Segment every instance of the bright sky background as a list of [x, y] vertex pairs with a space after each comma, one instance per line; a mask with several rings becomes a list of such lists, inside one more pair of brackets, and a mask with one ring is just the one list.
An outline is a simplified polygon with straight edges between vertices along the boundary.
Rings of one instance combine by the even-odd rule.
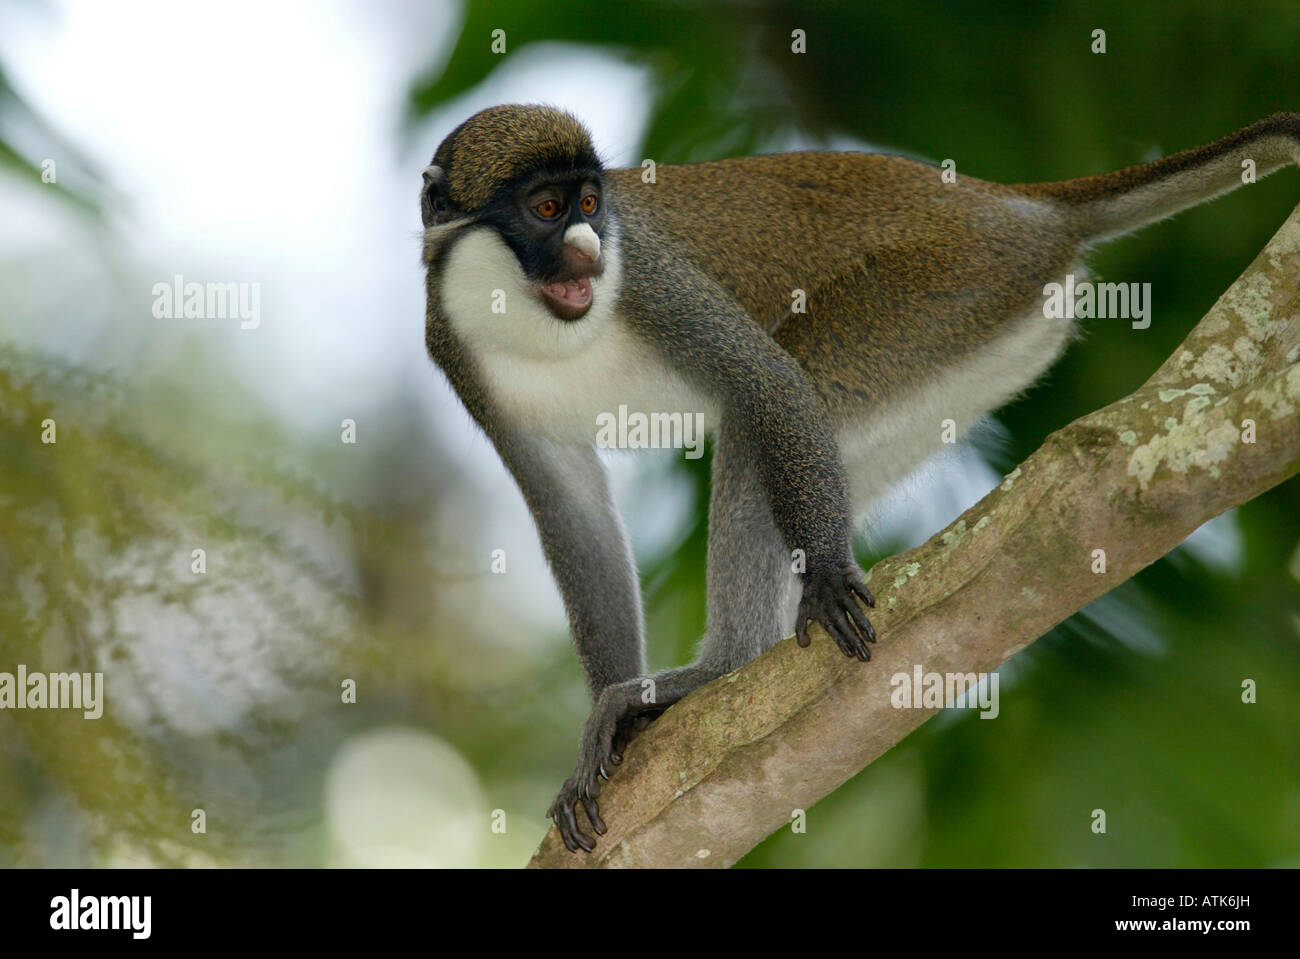
[[[315, 430], [366, 410], [373, 395], [399, 383], [413, 391], [445, 438], [447, 450], [489, 496], [507, 505], [491, 514], [489, 540], [536, 552], [535, 538], [510, 481], [486, 442], [477, 437], [424, 350], [418, 203], [419, 176], [440, 139], [472, 111], [506, 100], [546, 101], [573, 109], [596, 131], [598, 149], [617, 165], [630, 164], [646, 118], [646, 81], [640, 70], [585, 49], [544, 47], [513, 57], [499, 75], [407, 137], [401, 129], [406, 93], [413, 79], [446, 54], [458, 28], [459, 6], [451, 1], [174, 3], [160, 0], [108, 4], [84, 0], [7, 8], [0, 16], [0, 46], [14, 86], [42, 117], [94, 160], [126, 203], [113, 253], [140, 301], [130, 315], [150, 324], [151, 285], [182, 273], [187, 280], [260, 282], [262, 322], [254, 332], [216, 321], [178, 321], [225, 342], [242, 388], [264, 396], [296, 430]], [[33, 274], [36, 325], [5, 334], [91, 364], [130, 370], [137, 357], [113, 354], [111, 325], [120, 318], [71, 294], [72, 289], [96, 290], [104, 269], [76, 218], [26, 185], [0, 175], [0, 251], [35, 264], [64, 263], [57, 285], [45, 268]], [[553, 589], [540, 583], [542, 613], [553, 622], [561, 613]], [[672, 526], [661, 513], [643, 526], [648, 536]], [[659, 507], [681, 517], [685, 501], [671, 497]], [[626, 477], [636, 466], [623, 456], [617, 470]], [[69, 164], [58, 171], [65, 185], [75, 172]]]
[[[578, 109], [606, 143], [635, 145], [644, 119], [643, 81], [635, 70], [591, 53], [568, 57], [561, 76], [539, 56], [513, 60], [503, 76], [468, 102], [457, 104], [412, 138], [406, 153], [397, 146], [405, 94], [412, 78], [445, 53], [456, 28], [457, 6], [449, 2], [105, 3], [87, 1], [13, 10], [5, 16], [0, 41], [14, 83], [38, 111], [106, 168], [111, 184], [127, 197], [126, 246], [120, 252], [155, 282], [179, 273], [196, 280], [261, 281], [263, 322], [244, 357], [254, 366], [252, 381], [292, 416], [321, 399], [372, 389], [377, 377], [429, 369], [422, 350], [423, 294], [418, 261], [418, 189], [421, 171], [440, 138], [470, 111], [503, 99], [547, 100]], [[6, 218], [0, 241], [30, 243], [29, 225]], [[280, 375], [288, 360], [306, 376]]]

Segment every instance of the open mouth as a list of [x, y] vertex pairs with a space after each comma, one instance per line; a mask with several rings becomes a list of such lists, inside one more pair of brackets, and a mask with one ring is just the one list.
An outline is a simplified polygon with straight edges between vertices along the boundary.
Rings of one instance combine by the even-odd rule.
[[543, 300], [557, 317], [568, 320], [580, 318], [590, 308], [593, 298], [591, 278], [585, 277], [564, 281], [544, 284], [540, 286]]

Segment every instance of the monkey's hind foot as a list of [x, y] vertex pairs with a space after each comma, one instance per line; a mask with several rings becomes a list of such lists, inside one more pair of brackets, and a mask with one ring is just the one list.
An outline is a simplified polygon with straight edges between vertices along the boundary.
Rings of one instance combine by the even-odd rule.
[[608, 830], [599, 814], [597, 800], [593, 797], [581, 798], [575, 778], [569, 778], [561, 788], [559, 794], [547, 812], [547, 816], [554, 822], [567, 849], [572, 852], [576, 852], [580, 849], [590, 853], [594, 848], [596, 840], [579, 826], [575, 813], [578, 802], [582, 803], [592, 827], [598, 835], [602, 835]]
[[582, 806], [596, 835], [604, 835], [607, 829], [600, 815], [597, 801], [601, 790], [601, 780], [608, 780], [614, 766], [621, 763], [627, 747], [667, 706], [645, 708], [639, 701], [640, 680], [608, 688], [601, 695], [585, 727], [580, 747], [578, 768], [574, 775], [565, 782], [547, 814], [553, 820], [567, 848], [572, 852], [593, 850], [597, 840], [581, 828], [576, 813], [578, 805]]

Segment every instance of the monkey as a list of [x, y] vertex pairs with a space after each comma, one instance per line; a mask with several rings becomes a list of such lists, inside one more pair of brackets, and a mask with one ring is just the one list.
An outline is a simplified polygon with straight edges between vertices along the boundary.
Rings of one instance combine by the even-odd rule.
[[[561, 595], [594, 706], [581, 734], [577, 766], [548, 811], [568, 850], [591, 852], [597, 841], [575, 815], [580, 806], [597, 837], [608, 831], [598, 809], [600, 790], [637, 732], [689, 692], [749, 662], [791, 633], [806, 648], [816, 621], [844, 655], [866, 662], [876, 638], [867, 612], [875, 603], [850, 548], [854, 520], [938, 448], [943, 419], [964, 431], [1032, 385], [1075, 336], [1073, 319], [1047, 316], [1044, 287], [1082, 269], [1090, 248], [1227, 192], [1242, 182], [1243, 160], [1253, 160], [1259, 177], [1300, 159], [1300, 114], [1277, 114], [1214, 142], [1116, 172], [1056, 182], [1002, 185], [965, 176], [946, 183], [937, 168], [905, 157], [861, 152], [800, 152], [658, 167], [652, 179], [637, 169], [606, 169], [579, 119], [549, 105], [502, 105], [473, 114], [442, 140], [422, 178], [427, 350], [521, 489]], [[696, 412], [713, 437], [706, 573], [706, 627], [695, 662], [647, 676], [637, 569], [595, 445], [598, 417], [624, 404], [632, 410]]]

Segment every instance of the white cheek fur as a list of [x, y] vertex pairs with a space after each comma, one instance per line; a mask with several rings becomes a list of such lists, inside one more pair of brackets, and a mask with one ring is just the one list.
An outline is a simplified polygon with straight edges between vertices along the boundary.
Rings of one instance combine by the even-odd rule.
[[568, 322], [556, 318], [540, 300], [535, 284], [524, 275], [516, 256], [493, 228], [481, 226], [472, 228], [454, 244], [445, 264], [441, 290], [442, 304], [456, 334], [476, 353], [499, 353], [539, 359], [563, 357], [583, 348], [608, 322], [617, 298], [621, 276], [615, 244], [607, 244], [605, 273], [592, 279], [593, 301], [589, 311], [580, 321]]
[[617, 310], [622, 268], [616, 233], [607, 229], [604, 245], [605, 271], [592, 279], [593, 305], [579, 321], [560, 321], [542, 304], [511, 250], [491, 227], [476, 227], [456, 243], [446, 262], [440, 290], [443, 309], [456, 334], [474, 355], [487, 388], [500, 411], [531, 432], [568, 442], [590, 443], [595, 439], [599, 414], [616, 412], [621, 403], [641, 412], [703, 412], [707, 429], [718, 422], [710, 403], [690, 390], [656, 353], [635, 336]]

